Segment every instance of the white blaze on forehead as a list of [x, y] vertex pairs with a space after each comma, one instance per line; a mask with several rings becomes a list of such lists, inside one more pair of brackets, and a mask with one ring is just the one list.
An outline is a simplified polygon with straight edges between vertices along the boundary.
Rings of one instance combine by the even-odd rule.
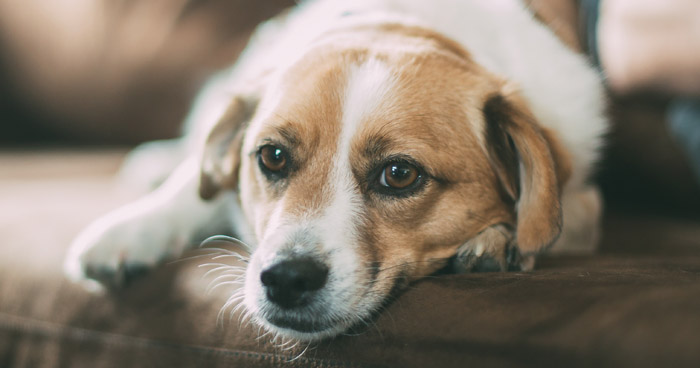
[[348, 153], [350, 143], [361, 124], [374, 112], [380, 108], [386, 103], [396, 85], [396, 79], [388, 65], [376, 59], [370, 59], [364, 63], [353, 67], [348, 74], [344, 100], [342, 107], [343, 111], [342, 120], [343, 127], [339, 143], [340, 153]]
[[332, 192], [333, 198], [318, 223], [323, 246], [326, 250], [338, 255], [339, 262], [333, 262], [333, 266], [340, 274], [353, 271], [338, 269], [344, 267], [340, 263], [350, 267], [359, 263], [356, 259], [357, 227], [362, 211], [362, 198], [352, 173], [350, 158], [351, 143], [364, 123], [370, 120], [373, 113], [384, 107], [396, 85], [395, 77], [387, 65], [375, 59], [369, 61], [351, 68], [348, 74], [342, 109], [342, 127], [335, 154], [329, 188]]

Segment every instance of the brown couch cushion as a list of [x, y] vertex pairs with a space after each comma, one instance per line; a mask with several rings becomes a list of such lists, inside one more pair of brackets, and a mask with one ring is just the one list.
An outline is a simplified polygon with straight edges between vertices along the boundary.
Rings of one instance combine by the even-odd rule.
[[561, 257], [544, 260], [537, 271], [529, 273], [499, 273], [435, 276], [416, 283], [365, 328], [333, 340], [309, 346], [279, 347], [270, 342], [271, 336], [258, 337], [259, 328], [239, 320], [238, 313], [217, 325], [217, 314], [235, 287], [228, 286], [205, 292], [212, 276], [204, 277], [207, 267], [196, 267], [207, 258], [191, 258], [162, 266], [128, 289], [110, 296], [92, 295], [62, 279], [61, 262], [71, 237], [90, 219], [129, 198], [115, 190], [111, 177], [122, 154], [118, 153], [62, 152], [26, 153], [7, 152], [0, 155], [0, 236], [0, 367], [128, 367], [133, 366], [284, 367], [436, 367], [499, 366], [696, 366], [700, 356], [700, 223], [651, 217], [611, 216], [606, 222], [603, 253], [592, 257]]

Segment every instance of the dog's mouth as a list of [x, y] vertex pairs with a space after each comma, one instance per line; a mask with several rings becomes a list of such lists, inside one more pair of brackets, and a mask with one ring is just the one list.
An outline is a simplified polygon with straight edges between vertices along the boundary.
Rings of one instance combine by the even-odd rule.
[[308, 305], [291, 308], [282, 308], [266, 300], [261, 302], [255, 313], [257, 321], [267, 329], [281, 335], [303, 341], [316, 341], [336, 336], [353, 327], [372, 315], [374, 309], [374, 303], [369, 303], [360, 307], [357, 301], [344, 303], [355, 305], [351, 307], [344, 307], [318, 300]]
[[[346, 331], [360, 331], [367, 327], [367, 321], [377, 318], [378, 314], [399, 295], [406, 285], [406, 278], [401, 276], [395, 278], [389, 292], [369, 303], [364, 298], [365, 305], [361, 308], [349, 310], [332, 310], [330, 306], [322, 307], [318, 304], [292, 309], [283, 309], [267, 303], [260, 311], [257, 316], [259, 321], [269, 329], [290, 337], [307, 341], [315, 341], [336, 336]], [[366, 290], [364, 296], [371, 291]]]
[[347, 324], [354, 320], [350, 317], [344, 318], [334, 318], [333, 314], [321, 313], [314, 313], [300, 310], [295, 312], [285, 311], [284, 312], [268, 310], [257, 315], [257, 321], [268, 330], [283, 336], [301, 341], [317, 341], [336, 336], [351, 327]]
[[279, 328], [292, 330], [298, 332], [308, 334], [322, 334], [325, 332], [336, 329], [339, 324], [339, 321], [319, 321], [318, 319], [301, 317], [303, 318], [289, 316], [276, 315], [265, 318], [269, 323]]
[[376, 272], [337, 262], [334, 267], [325, 266], [331, 262], [318, 261], [323, 257], [297, 256], [281, 258], [264, 266], [259, 266], [254, 257], [247, 271], [245, 283], [244, 304], [256, 322], [273, 334], [303, 341], [315, 341], [336, 336], [348, 330], [358, 331], [367, 326], [408, 284], [408, 269], [402, 264], [382, 270], [380, 266], [376, 266]]
[[[273, 333], [302, 341], [315, 341], [334, 337], [346, 331], [360, 331], [367, 326], [367, 321], [375, 318], [407, 285], [408, 279], [404, 271], [392, 268], [393, 277], [381, 278], [382, 283], [372, 282], [351, 282], [332, 273], [325, 285], [317, 290], [308, 290], [298, 294], [288, 290], [275, 290], [281, 282], [287, 289], [296, 287], [279, 280], [276, 284], [267, 279], [269, 276], [257, 277], [260, 272], [250, 271], [252, 277], [248, 280], [246, 306], [253, 314], [258, 323]], [[298, 278], [297, 274], [289, 272], [283, 275], [290, 279]], [[369, 274], [366, 279], [373, 280], [377, 277]]]

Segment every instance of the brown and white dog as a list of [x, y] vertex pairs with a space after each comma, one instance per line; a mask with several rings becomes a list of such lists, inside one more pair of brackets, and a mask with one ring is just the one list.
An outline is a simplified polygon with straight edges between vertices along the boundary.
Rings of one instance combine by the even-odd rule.
[[412, 281], [444, 268], [451, 259], [459, 271], [533, 269], [535, 255], [548, 248], [583, 251], [595, 249], [601, 206], [597, 188], [588, 181], [606, 127], [600, 78], [584, 57], [571, 50], [518, 0], [377, 0], [345, 1], [307, 1], [288, 14], [262, 25], [235, 68], [214, 80], [202, 92], [189, 119], [191, 153], [158, 190], [97, 220], [76, 239], [66, 262], [66, 273], [75, 280], [95, 279], [107, 284], [118, 284], [130, 270], [153, 265], [181, 254], [197, 235], [210, 230], [218, 218], [227, 217], [236, 234], [253, 247], [246, 273], [243, 304], [259, 324], [280, 335], [309, 341], [338, 334], [376, 312], [390, 295]]

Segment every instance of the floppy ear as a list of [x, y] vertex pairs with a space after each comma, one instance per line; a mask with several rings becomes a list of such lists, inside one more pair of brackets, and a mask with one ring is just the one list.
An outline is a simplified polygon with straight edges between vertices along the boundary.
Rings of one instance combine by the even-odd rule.
[[483, 110], [486, 122], [485, 136], [490, 162], [501, 184], [505, 195], [514, 204], [517, 218], [515, 240], [521, 253], [525, 255], [539, 251], [551, 245], [560, 235], [562, 224], [562, 213], [560, 199], [561, 188], [570, 175], [571, 169], [569, 157], [554, 135], [539, 124], [525, 102], [516, 92], [502, 91], [489, 97], [485, 103]]
[[212, 128], [205, 142], [202, 159], [199, 192], [201, 198], [206, 200], [212, 198], [223, 188], [237, 189], [238, 173], [240, 162], [240, 153], [245, 131], [247, 124], [254, 114], [257, 104], [257, 98], [246, 96], [235, 96], [224, 114]]

